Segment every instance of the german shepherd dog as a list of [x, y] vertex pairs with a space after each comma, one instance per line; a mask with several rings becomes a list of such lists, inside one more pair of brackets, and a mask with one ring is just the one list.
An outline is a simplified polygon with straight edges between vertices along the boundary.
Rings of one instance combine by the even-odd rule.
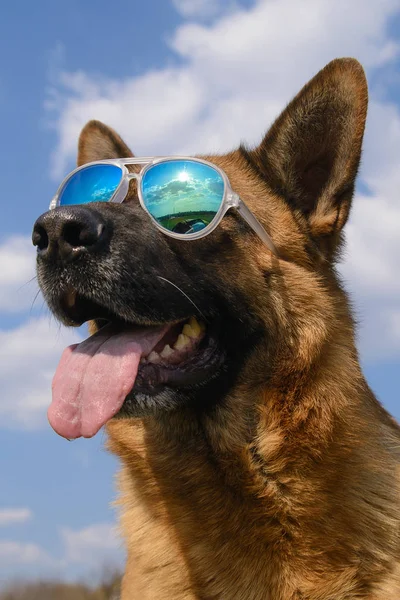
[[[102, 391], [86, 400], [88, 406], [64, 406], [64, 410], [94, 413], [107, 423], [110, 450], [120, 457], [121, 527], [128, 553], [122, 589], [122, 600], [400, 600], [400, 429], [376, 399], [361, 373], [355, 342], [354, 325], [349, 302], [336, 271], [360, 159], [367, 108], [367, 85], [362, 66], [354, 59], [333, 60], [307, 84], [280, 115], [256, 149], [242, 147], [226, 154], [203, 157], [225, 171], [232, 186], [270, 234], [279, 253], [276, 257], [232, 208], [215, 231], [196, 241], [177, 240], [160, 232], [140, 205], [134, 179], [124, 203], [105, 202], [54, 208], [37, 219], [32, 239], [38, 247], [38, 278], [48, 305], [58, 320], [73, 326], [88, 321], [92, 337], [77, 347], [80, 357], [66, 367], [69, 357], [63, 356], [53, 385], [62, 377], [68, 394], [81, 376], [81, 361], [99, 361], [86, 374], [85, 386], [91, 391], [92, 379], [102, 377]], [[118, 135], [100, 122], [91, 121], [84, 127], [79, 140], [78, 165], [102, 159], [134, 156]], [[136, 331], [148, 346], [131, 389], [120, 385], [120, 374], [113, 361], [121, 350], [120, 337]], [[193, 338], [190, 355], [173, 366], [159, 356], [165, 343], [173, 346], [181, 330]], [[114, 349], [105, 360], [93, 339], [110, 326]], [[106, 398], [119, 385], [123, 408], [111, 419]], [[67, 437], [92, 436], [90, 428], [73, 429]], [[155, 345], [154, 329], [165, 329], [165, 337]]]

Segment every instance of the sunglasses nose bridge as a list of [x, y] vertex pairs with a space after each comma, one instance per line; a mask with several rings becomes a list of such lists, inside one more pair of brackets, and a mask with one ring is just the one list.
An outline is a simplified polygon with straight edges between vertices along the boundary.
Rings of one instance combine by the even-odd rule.
[[129, 172], [127, 175], [128, 180], [134, 179], [138, 180], [139, 178], [139, 174], [135, 173], [133, 173]]

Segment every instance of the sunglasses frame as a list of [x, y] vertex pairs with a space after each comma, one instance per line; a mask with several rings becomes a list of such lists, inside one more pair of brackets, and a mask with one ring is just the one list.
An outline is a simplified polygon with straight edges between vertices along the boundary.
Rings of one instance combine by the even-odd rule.
[[[140, 157], [107, 159], [90, 162], [76, 168], [64, 178], [50, 204], [49, 209], [52, 210], [60, 206], [60, 197], [66, 185], [73, 176], [80, 171], [94, 165], [109, 164], [121, 168], [121, 181], [108, 202], [122, 203], [128, 194], [129, 184], [132, 179], [137, 180], [137, 191], [141, 207], [147, 213], [158, 230], [172, 238], [189, 241], [199, 239], [206, 236], [216, 229], [229, 209], [234, 208], [265, 244], [274, 255], [278, 256], [278, 251], [270, 236], [255, 216], [239, 196], [233, 191], [227, 176], [221, 168], [205, 160], [191, 157], [179, 156], [164, 156], [160, 157]], [[181, 234], [170, 231], [165, 228], [151, 215], [144, 202], [142, 192], [142, 182], [147, 171], [156, 165], [165, 162], [174, 162], [176, 161], [188, 161], [195, 162], [209, 166], [218, 172], [224, 182], [224, 191], [220, 207], [211, 222], [200, 231], [189, 234]], [[125, 165], [143, 165], [139, 173], [130, 172]]]

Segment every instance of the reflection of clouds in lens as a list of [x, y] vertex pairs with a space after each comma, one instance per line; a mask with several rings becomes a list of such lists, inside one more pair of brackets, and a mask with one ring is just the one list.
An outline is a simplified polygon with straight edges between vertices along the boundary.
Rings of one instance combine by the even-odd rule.
[[220, 205], [223, 191], [223, 187], [216, 182], [206, 181], [202, 182], [198, 181], [192, 183], [192, 185], [183, 184], [181, 181], [175, 180], [163, 186], [154, 186], [145, 192], [145, 199], [147, 207], [154, 216], [158, 217], [177, 212], [196, 212], [200, 210], [217, 211]]
[[121, 181], [122, 177], [122, 171], [120, 167], [108, 164], [98, 164], [86, 167], [76, 172], [69, 180], [61, 192], [59, 200], [61, 205], [70, 205], [101, 201], [105, 202], [110, 200]]
[[100, 201], [109, 200], [112, 196], [114, 193], [116, 188], [115, 186], [111, 188], [106, 186], [104, 186], [104, 187], [92, 190], [92, 197], [93, 201]]
[[224, 183], [220, 175], [213, 168], [203, 164], [186, 161], [172, 161], [168, 163], [162, 163], [151, 168], [144, 178], [143, 183], [143, 195], [145, 203], [151, 214], [156, 218], [181, 213], [189, 214], [203, 211], [216, 213], [220, 207], [224, 191]]
[[210, 190], [217, 194], [218, 194], [222, 195], [223, 193], [224, 185], [222, 180], [221, 179], [217, 181], [215, 180], [209, 180], [208, 182], [208, 186]]
[[183, 192], [187, 194], [191, 192], [191, 191], [195, 189], [195, 185], [190, 185], [188, 181], [183, 181], [178, 179], [172, 181], [161, 188], [157, 186], [157, 190], [163, 189], [162, 193], [166, 195], [169, 191], [171, 194]]

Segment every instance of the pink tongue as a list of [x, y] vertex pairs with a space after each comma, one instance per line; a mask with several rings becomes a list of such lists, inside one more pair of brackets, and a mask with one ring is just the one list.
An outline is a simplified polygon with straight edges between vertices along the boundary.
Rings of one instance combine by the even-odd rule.
[[140, 329], [142, 330], [117, 332], [109, 325], [79, 344], [67, 347], [63, 353], [53, 380], [53, 399], [48, 411], [48, 418], [51, 425], [58, 434], [69, 439], [80, 437], [91, 437], [97, 433], [101, 427], [119, 411], [127, 395], [133, 387], [136, 378], [141, 356], [149, 354], [165, 334], [168, 327]]

